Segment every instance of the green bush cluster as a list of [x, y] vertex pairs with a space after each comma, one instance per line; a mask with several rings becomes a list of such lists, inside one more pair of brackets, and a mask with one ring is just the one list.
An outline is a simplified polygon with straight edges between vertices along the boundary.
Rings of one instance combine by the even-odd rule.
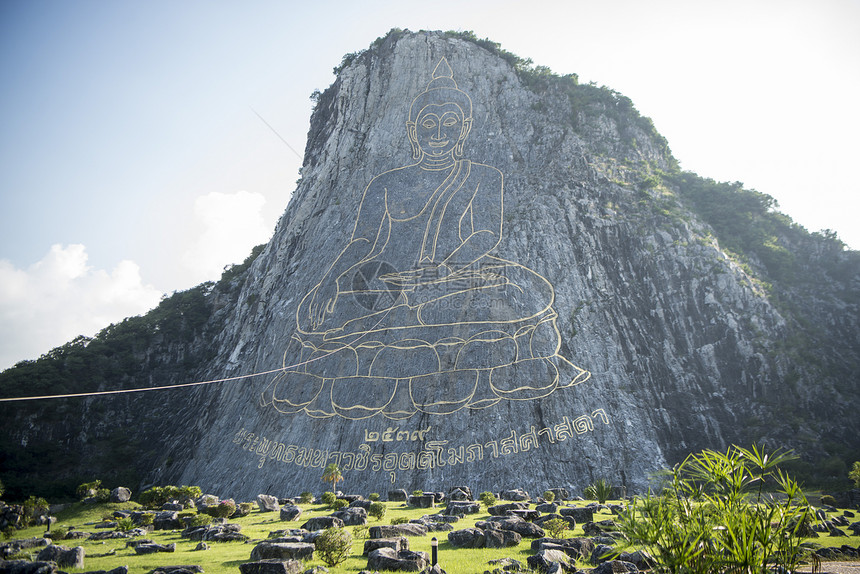
[[568, 529], [569, 525], [564, 519], [558, 518], [554, 518], [547, 521], [542, 524], [542, 528], [553, 538], [559, 539], [564, 538], [564, 532]]
[[326, 491], [321, 496], [321, 501], [327, 506], [332, 507], [337, 499], [335, 493], [330, 491]]
[[331, 506], [335, 511], [340, 510], [347, 507], [349, 503], [346, 499], [337, 498], [332, 504]]
[[368, 498], [372, 501], [378, 501], [380, 500], [380, 496], [379, 494], [374, 492], [374, 493], [369, 494]]
[[312, 493], [308, 491], [306, 491], [301, 493], [299, 498], [299, 502], [303, 504], [307, 504], [311, 503], [314, 499], [314, 497]]
[[479, 501], [487, 507], [495, 505], [497, 501], [496, 496], [492, 492], [486, 491], [479, 494]]
[[555, 499], [555, 493], [550, 490], [548, 490], [543, 493], [543, 499], [548, 503], [552, 503]]
[[368, 514], [380, 521], [384, 516], [386, 512], [386, 508], [385, 504], [381, 502], [376, 501], [371, 503], [368, 509]]
[[611, 497], [613, 488], [610, 482], [603, 479], [599, 479], [585, 488], [584, 491], [584, 498], [597, 501], [601, 504], [603, 504]]
[[342, 528], [332, 527], [327, 529], [314, 540], [315, 550], [318, 557], [329, 567], [333, 567], [346, 560], [349, 556], [352, 544], [352, 536], [350, 532]]
[[98, 479], [91, 482], [83, 483], [78, 486], [76, 490], [76, 494], [79, 500], [82, 500], [91, 496], [92, 496], [101, 488], [102, 481]]
[[634, 545], [643, 546], [657, 564], [657, 571], [702, 573], [719, 572], [794, 572], [804, 553], [802, 538], [813, 512], [798, 484], [783, 472], [778, 466], [792, 457], [782, 451], [766, 454], [755, 447], [749, 449], [733, 446], [724, 453], [708, 450], [692, 455], [669, 471], [665, 488], [661, 494], [650, 494], [635, 501], [619, 518], [619, 528]]
[[157, 508], [171, 501], [176, 500], [185, 505], [202, 495], [202, 489], [198, 486], [189, 486], [185, 485], [180, 487], [168, 485], [163, 487], [155, 486], [150, 488], [140, 494], [139, 499], [140, 504], [152, 508]]

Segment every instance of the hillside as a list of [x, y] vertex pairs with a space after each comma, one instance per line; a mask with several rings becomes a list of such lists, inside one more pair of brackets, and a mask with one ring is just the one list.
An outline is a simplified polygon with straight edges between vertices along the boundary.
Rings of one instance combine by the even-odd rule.
[[[809, 481], [845, 476], [845, 464], [859, 459], [860, 257], [828, 233], [809, 233], [776, 210], [773, 198], [735, 183], [720, 183], [680, 170], [667, 142], [627, 98], [608, 88], [579, 84], [575, 75], [561, 77], [469, 34], [393, 30], [364, 51], [345, 56], [332, 86], [319, 95], [311, 121], [301, 179], [271, 241], [218, 281], [170, 296], [156, 309], [0, 373], [0, 397], [162, 386], [248, 375], [292, 366], [280, 374], [164, 391], [1, 405], [0, 476], [12, 496], [34, 489], [44, 496], [61, 496], [86, 480], [188, 483], [247, 497], [289, 486], [296, 491], [315, 486], [324, 462], [338, 459], [355, 488], [382, 491], [389, 487], [445, 489], [459, 481], [475, 489], [569, 487], [576, 491], [599, 477], [641, 491], [650, 473], [700, 448], [757, 442], [796, 449], [803, 459], [794, 470]], [[447, 183], [430, 183], [433, 170], [417, 172], [421, 125], [404, 126], [417, 102], [448, 112], [452, 103], [427, 99], [441, 93], [461, 109], [456, 168]], [[446, 198], [441, 215], [428, 215], [436, 230], [432, 259], [447, 248], [456, 254], [424, 284], [403, 270], [418, 215], [400, 218], [392, 189]], [[337, 287], [339, 305], [309, 321], [308, 306], [353, 242], [375, 246], [357, 261], [376, 262], [375, 275], [351, 273]], [[384, 224], [365, 225], [358, 214], [385, 213]], [[410, 303], [431, 283], [445, 291]], [[396, 291], [378, 288], [394, 272], [399, 273]], [[461, 191], [481, 179], [460, 208]], [[461, 255], [491, 235], [475, 256]], [[386, 190], [384, 202], [375, 197], [374, 181]], [[451, 225], [444, 210], [459, 216]]]

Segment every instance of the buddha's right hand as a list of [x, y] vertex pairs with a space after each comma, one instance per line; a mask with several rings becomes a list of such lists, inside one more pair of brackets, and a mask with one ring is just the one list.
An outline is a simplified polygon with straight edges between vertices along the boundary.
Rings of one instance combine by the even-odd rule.
[[336, 281], [329, 281], [323, 280], [317, 287], [310, 304], [308, 313], [311, 324], [314, 329], [319, 328], [325, 320], [326, 316], [334, 311], [334, 307], [338, 296], [338, 286]]

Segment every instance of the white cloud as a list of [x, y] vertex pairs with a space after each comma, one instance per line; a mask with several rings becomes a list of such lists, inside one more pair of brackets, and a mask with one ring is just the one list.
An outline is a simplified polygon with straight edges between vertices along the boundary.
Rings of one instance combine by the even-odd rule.
[[8, 260], [0, 260], [0, 369], [4, 369], [21, 360], [36, 358], [50, 349], [63, 344], [81, 334], [91, 336], [106, 326], [127, 317], [143, 313], [158, 304], [162, 294], [152, 286], [142, 283], [138, 264], [127, 260], [122, 261], [110, 272], [88, 266], [86, 248], [80, 244], [63, 246], [56, 243], [42, 259], [25, 270], [17, 268]]
[[254, 246], [268, 241], [272, 231], [270, 226], [264, 221], [263, 210], [266, 200], [262, 193], [239, 191], [233, 194], [214, 192], [198, 197], [194, 205], [194, 222], [197, 238], [183, 256], [183, 261], [197, 282], [217, 280], [227, 265], [241, 263], [250, 253]]

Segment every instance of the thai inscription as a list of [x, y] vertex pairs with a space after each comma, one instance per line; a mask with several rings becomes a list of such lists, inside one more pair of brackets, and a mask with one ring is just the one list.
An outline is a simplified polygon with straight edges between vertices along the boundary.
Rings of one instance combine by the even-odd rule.
[[[454, 446], [447, 440], [432, 440], [428, 435], [430, 428], [407, 433], [423, 433], [420, 447], [413, 451], [379, 453], [367, 442], [360, 444], [355, 451], [334, 451], [307, 446], [283, 443], [242, 428], [234, 434], [233, 443], [241, 449], [257, 457], [257, 469], [272, 463], [292, 464], [308, 468], [322, 468], [332, 462], [337, 464], [345, 471], [389, 472], [391, 482], [395, 483], [397, 471], [424, 470], [447, 466], [453, 466], [512, 455], [540, 448], [544, 443], [555, 444], [594, 431], [596, 424], [610, 425], [610, 419], [602, 408], [572, 419], [566, 415], [556, 424], [538, 429], [532, 424], [526, 431], [509, 429], [489, 440]], [[388, 437], [397, 435], [390, 427], [383, 433], [364, 431], [365, 436], [380, 436], [373, 443], [382, 442], [381, 437], [390, 431]], [[401, 441], [405, 444], [415, 444], [410, 441]], [[389, 444], [398, 444], [390, 440]]]

